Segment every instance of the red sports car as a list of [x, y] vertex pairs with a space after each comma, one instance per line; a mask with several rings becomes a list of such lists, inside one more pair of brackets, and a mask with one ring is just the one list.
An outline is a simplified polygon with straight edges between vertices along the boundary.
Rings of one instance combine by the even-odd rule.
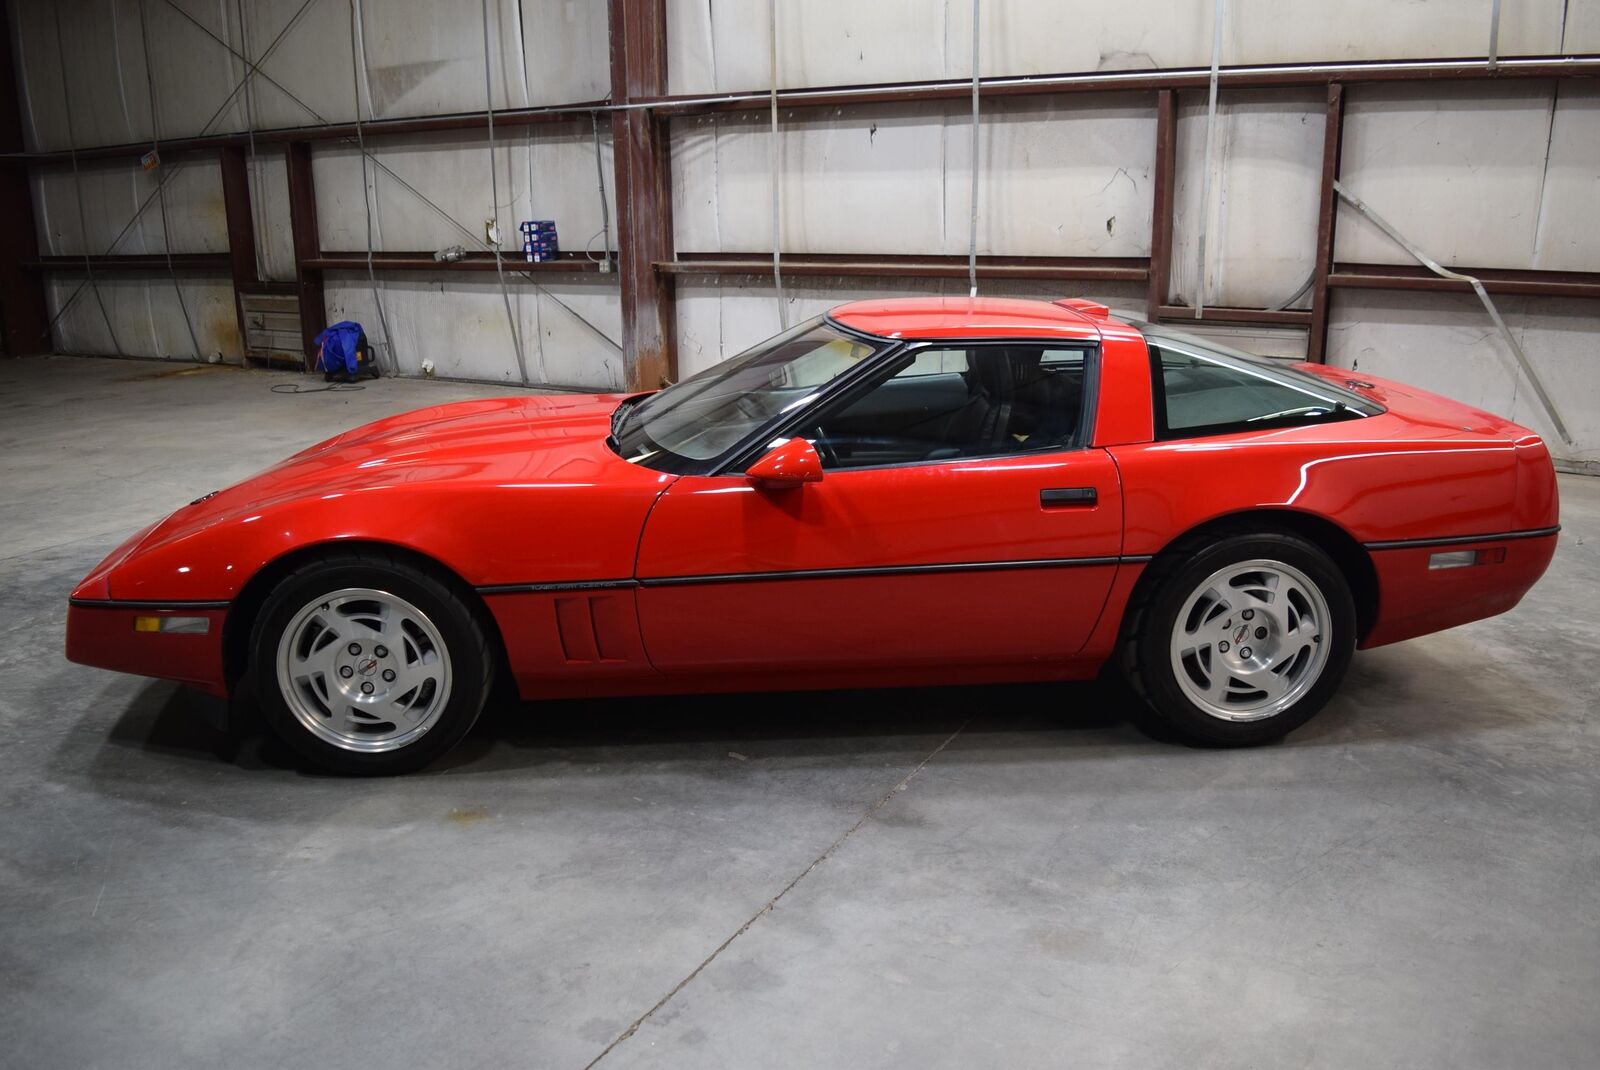
[[1090, 678], [1111, 665], [1179, 732], [1197, 740], [1242, 745], [1277, 739], [1309, 719], [1338, 685], [1354, 652], [1508, 611], [1544, 572], [1557, 545], [1558, 498], [1551, 457], [1539, 436], [1501, 418], [1398, 384], [1329, 367], [1258, 359], [1079, 300], [921, 299], [849, 303], [660, 392], [630, 396], [523, 396], [449, 404], [392, 418], [333, 437], [238, 485], [205, 496], [130, 538], [72, 592], [66, 653], [80, 663], [181, 681], [217, 696], [252, 687], [272, 728], [314, 762], [345, 773], [385, 773], [419, 768], [461, 740], [503, 673], [526, 698]]

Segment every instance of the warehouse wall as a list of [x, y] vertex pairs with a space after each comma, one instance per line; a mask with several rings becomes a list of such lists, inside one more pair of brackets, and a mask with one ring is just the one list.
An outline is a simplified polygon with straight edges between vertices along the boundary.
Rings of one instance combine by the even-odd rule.
[[[152, 64], [144, 64], [139, 0], [18, 0], [12, 12], [32, 146], [46, 149], [148, 138], [153, 94], [163, 136], [354, 119], [409, 116], [480, 110], [486, 101], [480, 0], [365, 0], [355, 34], [349, 0], [314, 0], [274, 47], [302, 0], [145, 0]], [[1342, 182], [1444, 264], [1600, 271], [1600, 86], [1575, 80], [1349, 87]], [[568, 124], [503, 132], [492, 205], [489, 151], [480, 135], [380, 141], [366, 170], [352, 145], [320, 144], [313, 157], [324, 248], [362, 250], [377, 250], [481, 249], [484, 219], [556, 218], [571, 249], [601, 229], [594, 130], [583, 115]], [[963, 254], [967, 248], [972, 143], [965, 103], [785, 112], [778, 145], [783, 207], [778, 242], [786, 252]], [[1011, 255], [1148, 256], [1155, 117], [1149, 92], [986, 102], [979, 140], [979, 252]], [[398, 366], [507, 382], [520, 378], [512, 327], [534, 380], [596, 387], [621, 385], [620, 321], [614, 275], [512, 279], [510, 318], [493, 274], [380, 275], [376, 294], [364, 273], [329, 274], [328, 312], [376, 324], [381, 300]], [[1206, 304], [1269, 307], [1289, 301], [1311, 272], [1325, 107], [1321, 90], [1225, 90], [1219, 98], [1203, 278]], [[1329, 359], [1418, 382], [1551, 431], [1483, 310], [1470, 296], [1334, 292]], [[1213, 0], [1130, 0], [1114, 5], [1035, 0], [981, 0], [980, 70], [985, 76], [1205, 66], [1211, 59]], [[779, 84], [786, 87], [971, 76], [971, 4], [965, 0], [779, 0]], [[1486, 55], [1490, 0], [1353, 0], [1340, 4], [1228, 0], [1221, 38], [1223, 64]], [[682, 252], [766, 253], [772, 248], [770, 143], [765, 113], [675, 119], [671, 127], [675, 241]], [[490, 0], [489, 88], [496, 107], [600, 99], [609, 91], [604, 0]], [[1498, 301], [1578, 441], [1557, 449], [1574, 465], [1600, 465], [1599, 314], [1594, 302], [1524, 297]], [[670, 90], [678, 94], [769, 87], [767, 0], [668, 0]], [[104, 252], [164, 171], [89, 164], [34, 169], [41, 248], [52, 253]], [[111, 352], [108, 317], [122, 352], [188, 357], [192, 343], [170, 279], [102, 281], [100, 302], [80, 298], [56, 327], [60, 348]], [[680, 372], [690, 373], [771, 333], [780, 321], [770, 278], [724, 277], [679, 282]], [[1206, 100], [1199, 91], [1181, 95], [1171, 294], [1189, 304], [1199, 299]], [[1497, 46], [1502, 56], [1600, 53], [1600, 0], [1526, 0], [1503, 6]], [[172, 249], [190, 253], [226, 246], [216, 164], [195, 161], [167, 186]], [[265, 148], [251, 160], [261, 270], [272, 279], [292, 274], [282, 153]], [[854, 296], [965, 291], [965, 281], [787, 279], [789, 320]], [[225, 278], [180, 280], [202, 350], [238, 355]], [[1410, 255], [1346, 207], [1338, 215], [1338, 259], [1409, 264]], [[1231, 329], [1228, 338], [1262, 352], [1303, 353], [1304, 332]], [[229, 101], [245, 68], [173, 8], [260, 61], [281, 89], [259, 80]], [[157, 208], [122, 236], [117, 252], [159, 252], [166, 245]], [[1142, 287], [1094, 284], [1076, 289], [1127, 307], [1142, 307]], [[988, 283], [984, 291], [1054, 296], [1069, 287]], [[611, 162], [608, 123], [600, 122], [598, 153], [609, 186]], [[78, 283], [65, 276], [50, 285], [57, 307]], [[55, 10], [66, 29], [57, 55]]]
[[[352, 120], [364, 120], [481, 111], [487, 102], [481, 0], [366, 0], [354, 21], [348, 0], [313, 0], [295, 20], [304, 0], [144, 0], [122, 0], [17, 0], [11, 12], [30, 149], [46, 150], [141, 141], [152, 136], [152, 99], [162, 138]], [[491, 194], [490, 153], [483, 136], [393, 139], [373, 143], [365, 175], [354, 143], [318, 142], [312, 155], [323, 249], [360, 252], [368, 247], [366, 202], [372, 208], [372, 249], [433, 251], [454, 244], [485, 251], [484, 220], [494, 217], [509, 239], [521, 218], [556, 218], [567, 248], [603, 250], [596, 158], [610, 183], [610, 129], [603, 114], [546, 127], [500, 130], [495, 160], [500, 198]], [[159, 253], [167, 249], [159, 200], [124, 234], [123, 227], [163, 179], [172, 252], [219, 252], [228, 249], [219, 168], [214, 159], [185, 157], [150, 172], [122, 161], [33, 168], [38, 235], [42, 254]], [[379, 278], [394, 339], [384, 339], [365, 274], [328, 279], [329, 314], [359, 316], [408, 374], [431, 358], [441, 374], [521, 382], [498, 281], [484, 302], [485, 281], [452, 274]], [[591, 0], [492, 0], [488, 83], [496, 109], [602, 99], [610, 92], [605, 4]], [[621, 385], [615, 286], [559, 276], [536, 285], [513, 275], [509, 284], [531, 375], [548, 365], [554, 383]], [[171, 279], [160, 275], [99, 281], [111, 326], [86, 288], [55, 325], [55, 345], [66, 351], [191, 358], [196, 350]], [[285, 164], [282, 148], [263, 145], [250, 159], [259, 269], [266, 280], [294, 277]], [[201, 355], [243, 358], [228, 279], [214, 274], [179, 278]], [[61, 275], [46, 288], [52, 316], [58, 314], [85, 280]], [[207, 33], [259, 64], [262, 75], [234, 94], [247, 68]], [[561, 352], [542, 365], [536, 354], [540, 338]]]

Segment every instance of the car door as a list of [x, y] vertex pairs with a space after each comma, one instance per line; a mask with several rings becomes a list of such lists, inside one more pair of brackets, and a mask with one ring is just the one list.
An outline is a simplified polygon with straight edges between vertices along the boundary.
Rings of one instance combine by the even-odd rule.
[[737, 471], [678, 479], [659, 499], [643, 531], [636, 573], [642, 633], [651, 661], [663, 672], [783, 672], [947, 665], [1016, 665], [1067, 659], [1083, 646], [1100, 613], [1116, 569], [1121, 540], [1121, 492], [1115, 465], [1103, 450], [1087, 448], [1095, 351], [1019, 343], [1002, 345], [922, 346], [799, 428], [823, 456], [824, 478], [802, 486], [771, 490]]

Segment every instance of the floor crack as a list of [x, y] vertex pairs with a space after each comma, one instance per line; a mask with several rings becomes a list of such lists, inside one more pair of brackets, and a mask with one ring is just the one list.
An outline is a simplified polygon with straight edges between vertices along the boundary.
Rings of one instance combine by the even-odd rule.
[[905, 788], [925, 767], [957, 738], [970, 722], [969, 717], [923, 758], [897, 783], [867, 809], [856, 822], [840, 835], [776, 894], [721, 943], [701, 962], [658, 1001], [609, 1043], [595, 1058], [585, 1065], [584, 1070], [592, 1070], [613, 1051], [637, 1032], [639, 1028], [673, 999], [697, 977], [734, 942], [777, 905], [782, 899], [834, 853], [871, 818]]

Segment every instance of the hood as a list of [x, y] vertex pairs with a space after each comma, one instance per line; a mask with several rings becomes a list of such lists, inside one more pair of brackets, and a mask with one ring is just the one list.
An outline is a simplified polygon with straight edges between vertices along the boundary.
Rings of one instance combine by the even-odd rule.
[[[495, 397], [431, 407], [368, 424], [323, 441], [236, 485], [202, 497], [125, 544], [86, 579], [80, 589], [119, 600], [200, 600], [229, 598], [262, 564], [307, 545], [354, 539], [403, 546], [437, 558], [471, 583], [492, 583], [531, 567], [595, 569], [630, 567], [638, 532], [617, 527], [615, 548], [594, 526], [611, 503], [645, 509], [663, 484], [662, 474], [625, 462], [606, 445], [611, 415], [625, 395]], [[553, 559], [530, 562], [527, 546], [536, 532]]]
[[532, 484], [594, 477], [597, 468], [617, 459], [604, 444], [610, 417], [623, 395], [505, 397], [458, 402], [409, 412], [349, 430], [308, 448], [251, 478], [205, 497], [173, 514], [150, 534], [153, 541], [177, 525], [191, 526], [230, 516], [244, 506], [257, 512], [305, 495], [346, 494], [399, 483], [413, 486], [440, 481]]

